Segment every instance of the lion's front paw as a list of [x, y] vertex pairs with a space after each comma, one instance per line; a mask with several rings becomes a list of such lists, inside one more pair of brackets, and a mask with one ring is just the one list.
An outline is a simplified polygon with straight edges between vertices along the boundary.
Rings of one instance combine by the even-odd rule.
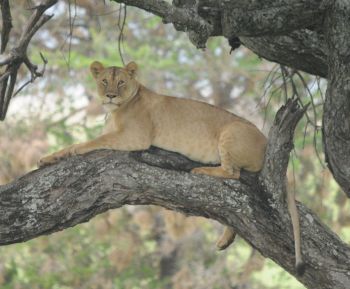
[[38, 167], [42, 167], [48, 165], [50, 165], [56, 163], [60, 160], [73, 154], [75, 154], [74, 146], [70, 146], [70, 147], [64, 149], [42, 158], [43, 159], [40, 159], [38, 163]]
[[45, 166], [56, 163], [57, 162], [58, 162], [60, 158], [55, 155], [56, 154], [53, 154], [49, 155], [40, 159], [37, 164], [39, 168]]

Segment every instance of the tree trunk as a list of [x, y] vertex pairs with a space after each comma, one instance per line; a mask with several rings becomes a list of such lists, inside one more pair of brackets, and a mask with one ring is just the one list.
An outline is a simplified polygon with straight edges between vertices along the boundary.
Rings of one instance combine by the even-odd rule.
[[323, 125], [323, 138], [326, 160], [333, 175], [346, 194], [350, 197], [350, 2], [337, 0], [334, 3], [333, 9], [329, 11], [325, 27], [329, 53], [329, 77], [324, 108]]

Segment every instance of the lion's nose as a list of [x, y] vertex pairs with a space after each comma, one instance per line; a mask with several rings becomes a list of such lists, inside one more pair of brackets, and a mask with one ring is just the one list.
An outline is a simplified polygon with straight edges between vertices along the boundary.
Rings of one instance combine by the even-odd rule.
[[115, 94], [107, 94], [106, 96], [111, 99], [115, 98], [116, 97], [118, 96]]

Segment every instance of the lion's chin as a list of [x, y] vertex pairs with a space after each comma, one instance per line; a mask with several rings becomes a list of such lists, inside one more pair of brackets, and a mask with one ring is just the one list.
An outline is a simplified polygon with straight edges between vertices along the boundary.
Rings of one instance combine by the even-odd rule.
[[115, 104], [117, 103], [105, 103], [104, 102], [103, 107], [106, 112], [111, 112], [118, 109], [121, 105], [121, 103]]

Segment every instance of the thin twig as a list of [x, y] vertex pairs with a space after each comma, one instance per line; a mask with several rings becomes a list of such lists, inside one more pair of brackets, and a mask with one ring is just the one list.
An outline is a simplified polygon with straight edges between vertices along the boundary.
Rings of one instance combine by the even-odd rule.
[[287, 83], [288, 71], [285, 66], [281, 65], [280, 64], [280, 68], [283, 80], [283, 87], [284, 91], [285, 101], [286, 102], [288, 98], [288, 92], [287, 85], [288, 87]]
[[111, 15], [115, 13], [120, 11], [122, 9], [118, 8], [120, 9], [117, 9], [105, 12], [98, 13], [94, 13], [90, 14], [91, 16], [96, 17], [106, 16]]
[[322, 159], [319, 153], [317, 146], [317, 134], [319, 130], [315, 129], [314, 133], [313, 142], [315, 152], [320, 164], [321, 164], [322, 168], [325, 169], [326, 167], [323, 160]]
[[[263, 83], [264, 91], [260, 98], [259, 102], [258, 102], [257, 106], [260, 106], [262, 102], [265, 98], [268, 92], [271, 87], [281, 76], [282, 75], [278, 75], [275, 79], [274, 77], [277, 75], [278, 71], [278, 67], [276, 64], [269, 72]], [[269, 81], [270, 77], [272, 79]], [[269, 83], [268, 84], [268, 85], [265, 84]]]
[[306, 122], [304, 129], [303, 138], [303, 143], [302, 148], [304, 149], [305, 148], [306, 136], [307, 130], [309, 123], [310, 122]]
[[48, 62], [41, 52], [40, 53], [41, 59], [42, 59], [44, 64], [42, 69], [41, 71], [37, 71], [37, 66], [35, 66], [29, 62], [31, 66], [30, 69], [28, 66], [28, 68], [31, 72], [31, 79], [26, 82], [20, 87], [16, 90], [12, 97], [14, 97], [25, 87], [29, 84], [34, 82], [36, 78], [41, 77], [44, 75], [46, 68], [46, 66]]
[[[127, 10], [127, 6], [122, 4], [120, 4], [119, 15], [118, 19], [118, 23], [117, 25], [119, 29], [118, 44], [118, 49], [119, 55], [121, 59], [123, 65], [125, 65], [125, 62], [123, 56], [122, 50], [122, 46], [124, 38], [124, 34], [123, 34], [126, 22]], [[123, 11], [123, 19], [121, 22], [122, 9]]]
[[317, 114], [316, 110], [315, 103], [313, 96], [313, 95], [310, 90], [305, 80], [299, 71], [296, 71], [296, 75], [298, 76], [302, 83], [305, 89], [308, 93], [310, 97], [311, 101], [311, 103], [314, 115], [314, 119], [315, 125], [317, 122]]
[[[313, 117], [311, 118], [309, 114], [305, 111], [306, 120], [307, 120], [305, 125], [303, 137], [303, 147], [305, 144], [307, 129], [309, 123], [313, 128], [313, 144], [316, 155], [319, 161], [323, 168], [325, 167], [324, 163], [320, 155], [317, 145], [317, 134], [320, 128], [317, 124], [317, 113], [315, 101], [314, 97], [305, 79], [302, 74], [298, 70], [294, 70], [289, 74], [287, 68], [281, 66], [281, 70], [283, 69], [287, 74], [289, 82], [292, 88], [293, 93], [292, 97], [297, 99], [299, 104], [306, 110], [306, 105], [305, 107], [303, 103], [293, 76], [297, 76], [301, 83], [304, 89], [309, 96], [311, 100], [307, 106], [311, 104], [313, 112]], [[317, 87], [320, 89], [320, 86]]]

